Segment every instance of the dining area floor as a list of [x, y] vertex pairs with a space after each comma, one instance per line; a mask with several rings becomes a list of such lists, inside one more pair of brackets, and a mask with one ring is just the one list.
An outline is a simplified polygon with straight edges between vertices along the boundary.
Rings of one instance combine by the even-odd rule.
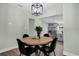
[[[20, 53], [18, 48], [11, 50], [6, 52], [0, 53], [0, 56], [19, 56]], [[56, 56], [63, 56], [63, 42], [57, 41], [56, 48], [55, 47]], [[40, 56], [44, 56], [44, 54], [43, 53], [39, 51], [40, 52]], [[35, 56], [35, 53], [34, 53], [30, 56]], [[52, 56], [53, 56], [53, 52], [49, 55]], [[24, 56], [23, 54], [22, 56]]]

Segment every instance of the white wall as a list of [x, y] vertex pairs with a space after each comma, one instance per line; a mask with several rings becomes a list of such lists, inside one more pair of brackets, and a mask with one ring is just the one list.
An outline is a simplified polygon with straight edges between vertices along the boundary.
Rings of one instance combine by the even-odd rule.
[[0, 50], [6, 48], [6, 45], [4, 44], [9, 44], [6, 42], [8, 42], [7, 38], [8, 40], [8, 34], [7, 36], [8, 32], [8, 26], [7, 28], [8, 24], [6, 23], [8, 23], [7, 19], [8, 21], [8, 8], [7, 4], [0, 4]]
[[42, 36], [46, 33], [48, 33], [48, 23], [44, 22], [41, 22], [41, 26], [43, 29], [41, 36], [42, 34]]
[[78, 27], [79, 23], [79, 4], [64, 4], [63, 7], [63, 13], [64, 27], [64, 52], [62, 52], [66, 55], [79, 55], [79, 25]]
[[26, 19], [27, 21], [26, 16], [27, 18], [25, 11], [26, 13], [26, 11], [18, 6], [10, 4], [0, 4], [0, 51], [3, 50], [5, 50], [12, 47], [17, 46], [16, 42], [16, 38], [21, 38], [24, 33], [27, 33], [27, 30], [25, 26], [27, 25], [26, 22], [27, 24]]

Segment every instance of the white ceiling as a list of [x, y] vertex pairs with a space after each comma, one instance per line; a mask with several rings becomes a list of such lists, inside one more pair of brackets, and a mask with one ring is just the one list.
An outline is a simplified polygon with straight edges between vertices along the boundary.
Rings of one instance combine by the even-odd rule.
[[[63, 21], [62, 17], [63, 15], [63, 3], [42, 3], [43, 7], [43, 15], [39, 16], [38, 17], [38, 18], [43, 20], [45, 22], [50, 23], [57, 22], [62, 23]], [[29, 16], [30, 17], [35, 17], [36, 18], [38, 16], [33, 16], [31, 13], [31, 7], [32, 3], [13, 3], [15, 4], [10, 4], [18, 7], [19, 7], [25, 10], [26, 12]]]
[[63, 25], [63, 17], [62, 19], [63, 15], [56, 15], [54, 16], [47, 17], [43, 18], [39, 18], [42, 19], [40, 20], [46, 23], [62, 23]]
[[[43, 15], [39, 16], [38, 17], [41, 19], [43, 19], [41, 20], [47, 23], [55, 23], [53, 22], [59, 23], [63, 23], [62, 14], [63, 16], [63, 4], [61, 3], [42, 3], [43, 7]], [[31, 7], [32, 3], [24, 3], [26, 4], [22, 3], [24, 4], [19, 4], [17, 5], [23, 8], [28, 12], [30, 16], [32, 16], [31, 11]], [[37, 16], [36, 16], [36, 17], [37, 17]]]
[[[63, 8], [63, 4], [61, 3], [42, 3], [43, 7], [43, 15], [40, 16], [48, 16], [49, 14], [49, 16], [58, 14], [62, 14]], [[18, 3], [17, 5], [20, 7], [25, 8], [23, 9], [27, 9], [26, 10], [31, 16], [31, 7], [32, 3]]]

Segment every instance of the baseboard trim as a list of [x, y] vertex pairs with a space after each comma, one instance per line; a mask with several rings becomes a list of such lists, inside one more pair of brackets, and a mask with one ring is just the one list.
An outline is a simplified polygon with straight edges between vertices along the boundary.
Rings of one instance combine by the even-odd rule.
[[18, 46], [15, 46], [11, 47], [0, 50], [0, 54], [1, 53], [14, 49], [19, 47]]
[[79, 56], [77, 55], [67, 51], [63, 51], [63, 54], [69, 56]]

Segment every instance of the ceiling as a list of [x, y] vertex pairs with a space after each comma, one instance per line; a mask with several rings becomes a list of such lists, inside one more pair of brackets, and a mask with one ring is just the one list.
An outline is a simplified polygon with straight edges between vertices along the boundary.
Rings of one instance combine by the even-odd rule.
[[[42, 3], [43, 7], [43, 15], [39, 16], [40, 17], [53, 16], [53, 15], [62, 14], [63, 8], [62, 4], [63, 5], [62, 3]], [[24, 8], [31, 16], [31, 7], [32, 3], [18, 3], [17, 5], [20, 7]]]
[[[63, 15], [63, 4], [62, 3], [42, 3], [43, 6], [43, 15], [38, 16], [40, 19], [42, 19], [42, 21], [47, 23], [53, 23], [56, 22], [56, 23], [63, 23], [62, 15]], [[18, 4], [18, 6], [24, 8], [29, 13], [30, 16], [34, 16], [31, 14], [31, 5], [32, 5], [32, 3], [23, 3], [23, 4], [20, 3], [20, 4]], [[35, 16], [34, 17], [35, 17]], [[36, 17], [37, 17], [37, 16]]]

